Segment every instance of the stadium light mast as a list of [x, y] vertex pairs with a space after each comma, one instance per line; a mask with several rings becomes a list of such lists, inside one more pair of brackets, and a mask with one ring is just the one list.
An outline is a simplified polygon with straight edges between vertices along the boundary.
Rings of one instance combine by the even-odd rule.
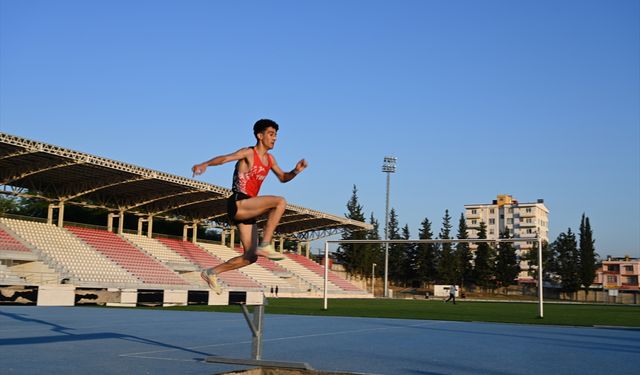
[[[389, 208], [390, 186], [390, 174], [395, 173], [396, 169], [396, 164], [397, 158], [390, 156], [384, 156], [384, 162], [382, 168], [382, 172], [387, 173], [386, 184], [386, 201], [385, 218], [384, 239], [388, 241], [389, 229]], [[388, 282], [388, 274], [389, 252], [389, 243], [385, 243], [385, 253], [384, 276], [384, 297], [389, 297]]]

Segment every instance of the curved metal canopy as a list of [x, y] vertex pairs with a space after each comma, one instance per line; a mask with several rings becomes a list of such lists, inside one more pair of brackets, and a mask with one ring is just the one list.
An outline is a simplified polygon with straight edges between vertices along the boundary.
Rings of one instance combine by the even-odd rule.
[[[226, 198], [231, 194], [231, 190], [207, 183], [80, 152], [19, 137], [0, 132], [0, 183], [5, 189], [1, 193], [25, 197], [33, 197], [55, 202], [61, 202], [114, 211], [120, 211], [141, 216], [183, 221], [189, 223], [209, 223], [227, 227]], [[294, 205], [288, 204], [284, 215], [277, 229], [277, 233], [309, 240], [338, 233], [343, 230], [370, 230], [372, 225]]]

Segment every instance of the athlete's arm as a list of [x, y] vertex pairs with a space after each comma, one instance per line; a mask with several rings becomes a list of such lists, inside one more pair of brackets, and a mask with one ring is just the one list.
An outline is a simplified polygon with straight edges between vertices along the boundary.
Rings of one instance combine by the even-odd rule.
[[298, 174], [306, 168], [308, 164], [305, 159], [300, 160], [296, 165], [293, 170], [284, 173], [275, 160], [275, 159], [271, 154], [272, 165], [271, 169], [281, 182], [285, 183], [293, 179]]
[[228, 162], [246, 159], [252, 155], [251, 148], [247, 147], [238, 150], [232, 153], [225, 155], [217, 156], [203, 163], [197, 164], [192, 167], [193, 176], [199, 175], [205, 172], [206, 168], [209, 166], [214, 166], [221, 165]]

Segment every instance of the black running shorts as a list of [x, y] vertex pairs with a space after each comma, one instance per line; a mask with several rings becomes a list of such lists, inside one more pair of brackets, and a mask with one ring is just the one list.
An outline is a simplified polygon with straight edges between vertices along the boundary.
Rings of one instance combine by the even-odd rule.
[[241, 200], [247, 199], [252, 197], [240, 192], [235, 192], [228, 198], [227, 205], [227, 212], [230, 222], [234, 224], [256, 224], [256, 218], [252, 218], [244, 220], [236, 220], [235, 217], [237, 213], [237, 202]]

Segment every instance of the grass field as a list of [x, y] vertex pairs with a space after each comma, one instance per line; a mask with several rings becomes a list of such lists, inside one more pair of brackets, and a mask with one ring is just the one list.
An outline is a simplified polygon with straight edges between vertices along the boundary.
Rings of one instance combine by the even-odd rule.
[[[640, 306], [623, 306], [576, 304], [566, 304], [544, 303], [544, 319], [538, 318], [538, 303], [504, 302], [480, 302], [462, 301], [455, 305], [436, 300], [359, 299], [329, 299], [327, 311], [323, 310], [323, 301], [319, 299], [307, 299], [271, 298], [265, 309], [267, 314], [281, 314], [388, 318], [411, 319], [465, 321], [499, 322], [508, 323], [583, 326], [611, 326], [640, 327]], [[166, 309], [176, 309], [198, 311], [241, 312], [238, 306], [188, 306], [186, 307], [171, 307]]]

